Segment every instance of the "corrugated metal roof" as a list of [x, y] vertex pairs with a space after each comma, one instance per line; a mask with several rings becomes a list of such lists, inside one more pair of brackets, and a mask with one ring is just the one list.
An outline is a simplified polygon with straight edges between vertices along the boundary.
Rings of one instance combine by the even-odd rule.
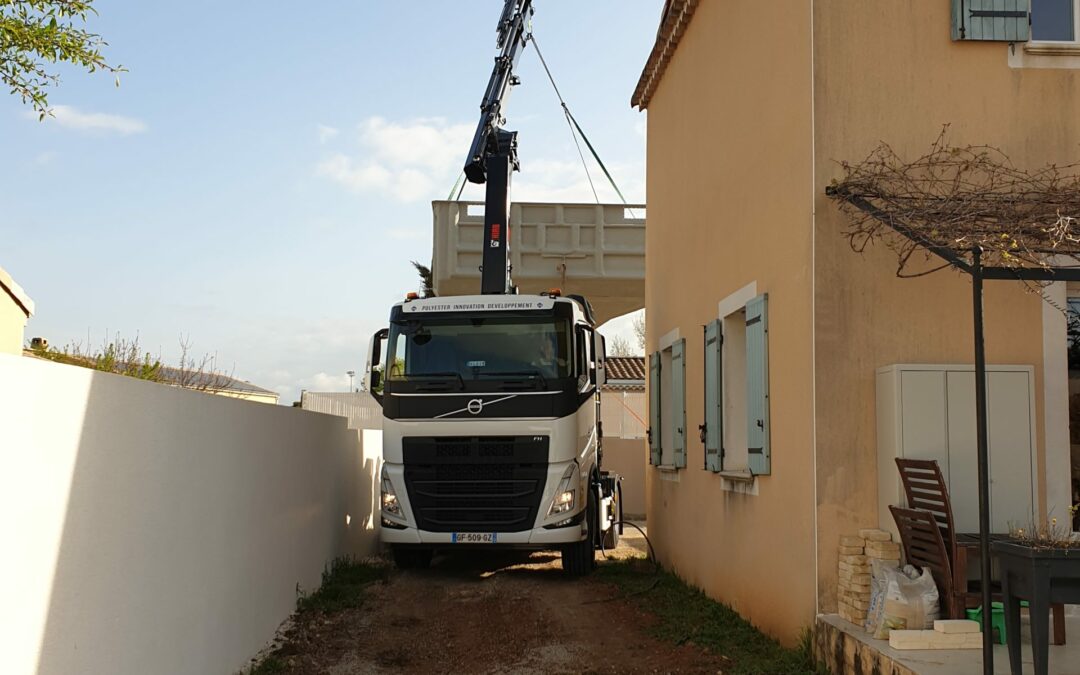
[[173, 367], [166, 366], [161, 368], [162, 381], [168, 384], [183, 386], [190, 388], [208, 388], [215, 391], [221, 391], [279, 396], [278, 392], [266, 389], [253, 384], [221, 373], [207, 372], [185, 372]]

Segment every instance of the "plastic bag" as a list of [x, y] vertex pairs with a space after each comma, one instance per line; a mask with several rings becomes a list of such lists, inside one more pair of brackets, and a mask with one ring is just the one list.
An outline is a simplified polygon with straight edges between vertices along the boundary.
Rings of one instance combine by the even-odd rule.
[[884, 598], [887, 581], [885, 569], [899, 569], [896, 565], [877, 559], [871, 559], [871, 596], [865, 624], [865, 631], [873, 635], [880, 624], [884, 608]]
[[933, 623], [940, 615], [939, 591], [929, 569], [920, 570], [908, 564], [902, 569], [891, 569], [887, 568], [883, 570], [886, 581], [883, 598], [880, 621], [876, 626], [872, 637], [887, 640], [890, 630], [921, 629], [929, 629], [933, 627]]

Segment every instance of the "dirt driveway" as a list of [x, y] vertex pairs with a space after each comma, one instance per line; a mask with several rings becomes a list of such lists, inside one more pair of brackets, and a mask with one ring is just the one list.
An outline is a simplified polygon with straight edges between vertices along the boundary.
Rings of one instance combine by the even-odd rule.
[[[436, 557], [430, 570], [391, 573], [387, 579], [367, 587], [362, 607], [307, 618], [287, 632], [272, 668], [256, 672], [357, 674], [378, 673], [474, 673], [523, 675], [562, 673], [717, 673], [724, 669], [724, 658], [692, 645], [677, 646], [648, 636], [647, 627], [655, 619], [611, 585], [595, 578], [569, 579], [563, 575], [557, 553], [482, 554], [466, 551]], [[642, 555], [633, 545], [643, 546], [643, 539], [624, 539], [612, 557]]]

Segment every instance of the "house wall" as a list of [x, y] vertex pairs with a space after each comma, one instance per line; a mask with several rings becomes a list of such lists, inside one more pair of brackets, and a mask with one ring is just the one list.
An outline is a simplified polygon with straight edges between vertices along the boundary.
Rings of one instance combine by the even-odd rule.
[[378, 431], [348, 431], [345, 418], [215, 396], [61, 364], [0, 354], [0, 527], [8, 554], [0, 558], [7, 610], [0, 620], [0, 647], [6, 673], [225, 673], [238, 671], [267, 642], [295, 606], [297, 592], [317, 589], [324, 566], [338, 556], [370, 554], [377, 546], [377, 528], [372, 516], [381, 443]]
[[[1004, 150], [1018, 166], [1035, 168], [1045, 164], [1075, 162], [1080, 141], [1080, 75], [1075, 69], [1010, 69], [1008, 44], [952, 42], [950, 36], [949, 2], [916, 0], [881, 3], [861, 0], [814, 2], [814, 136], [815, 148], [814, 306], [818, 549], [820, 609], [835, 610], [836, 548], [839, 535], [877, 524], [874, 389], [875, 368], [894, 363], [972, 363], [973, 357], [971, 286], [969, 278], [948, 270], [915, 279], [896, 279], [896, 256], [879, 242], [860, 256], [851, 250], [843, 234], [846, 225], [835, 204], [824, 196], [826, 186], [841, 174], [838, 160], [860, 160], [880, 141], [888, 142], [901, 156], [914, 158], [926, 151], [946, 123], [952, 144], [991, 144]], [[1035, 365], [1040, 509], [1046, 510], [1046, 475], [1068, 475], [1066, 465], [1047, 467], [1044, 423], [1043, 304], [1018, 282], [992, 281], [986, 283], [986, 346], [988, 363]]]
[[[660, 337], [675, 331], [686, 340], [687, 467], [676, 471], [647, 468], [649, 534], [663, 563], [712, 597], [731, 605], [755, 624], [791, 645], [813, 621], [815, 588], [813, 531], [811, 249], [812, 165], [810, 5], [806, 3], [768, 3], [755, 0], [700, 3], [648, 107], [647, 255], [646, 260], [647, 352], [657, 351]], [[703, 325], [717, 317], [719, 301], [752, 283], [769, 297], [769, 339], [771, 383], [772, 475], [758, 478], [751, 494], [740, 494], [719, 476], [703, 470], [703, 451], [696, 429], [703, 421]]]
[[21, 355], [24, 342], [24, 331], [27, 321], [27, 316], [23, 309], [0, 286], [0, 353]]

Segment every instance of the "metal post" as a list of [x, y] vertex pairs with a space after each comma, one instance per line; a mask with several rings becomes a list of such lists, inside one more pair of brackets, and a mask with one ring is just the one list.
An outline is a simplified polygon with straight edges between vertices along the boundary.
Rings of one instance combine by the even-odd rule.
[[974, 334], [977, 440], [980, 559], [982, 589], [983, 645], [983, 675], [993, 675], [993, 640], [991, 624], [992, 611], [989, 506], [989, 486], [986, 373], [983, 310], [983, 269], [981, 263], [981, 248], [974, 248], [972, 270]]

